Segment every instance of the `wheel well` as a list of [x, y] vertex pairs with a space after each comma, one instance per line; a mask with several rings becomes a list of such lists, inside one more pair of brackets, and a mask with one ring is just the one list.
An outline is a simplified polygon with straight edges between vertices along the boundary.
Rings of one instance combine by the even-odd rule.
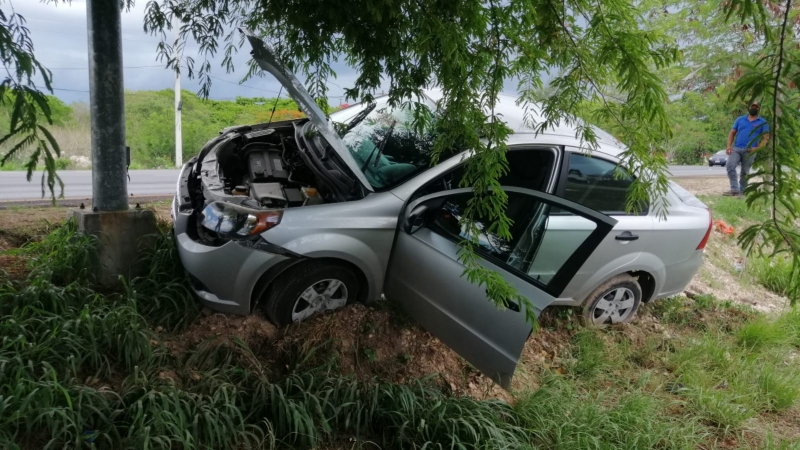
[[268, 290], [279, 277], [283, 273], [289, 269], [304, 264], [311, 262], [328, 262], [348, 267], [356, 276], [362, 288], [359, 292], [357, 297], [357, 301], [361, 302], [365, 301], [369, 290], [369, 286], [365, 275], [362, 270], [352, 263], [343, 259], [326, 257], [327, 258], [314, 258], [292, 259], [277, 264], [264, 272], [256, 283], [251, 294], [250, 308], [251, 312], [255, 309], [258, 303], [264, 296]]
[[656, 284], [654, 277], [650, 274], [644, 271], [632, 271], [628, 274], [636, 278], [642, 290], [642, 302], [649, 302], [653, 296], [655, 292]]

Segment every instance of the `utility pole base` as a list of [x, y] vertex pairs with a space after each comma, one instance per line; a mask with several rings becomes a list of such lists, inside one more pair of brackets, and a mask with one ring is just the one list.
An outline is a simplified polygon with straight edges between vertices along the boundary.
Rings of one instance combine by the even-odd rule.
[[141, 260], [145, 253], [155, 245], [157, 229], [154, 211], [138, 209], [110, 212], [94, 212], [90, 210], [75, 209], [70, 211], [70, 215], [76, 222], [79, 231], [98, 237], [94, 271], [96, 282], [105, 287], [114, 288], [122, 286], [119, 277], [123, 276], [127, 280], [144, 275], [147, 267], [141, 264]]

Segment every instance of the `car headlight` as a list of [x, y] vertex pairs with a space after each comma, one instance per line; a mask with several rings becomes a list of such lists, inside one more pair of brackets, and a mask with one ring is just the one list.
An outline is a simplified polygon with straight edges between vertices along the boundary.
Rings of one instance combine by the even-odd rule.
[[282, 217], [282, 210], [261, 211], [247, 208], [241, 206], [223, 202], [214, 202], [207, 205], [202, 212], [202, 222], [203, 227], [220, 235], [232, 239], [247, 239], [264, 232], [279, 224]]

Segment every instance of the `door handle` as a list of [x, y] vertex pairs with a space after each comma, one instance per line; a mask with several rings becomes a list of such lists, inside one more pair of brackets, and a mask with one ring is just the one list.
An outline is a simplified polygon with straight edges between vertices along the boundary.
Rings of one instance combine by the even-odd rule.
[[[513, 301], [508, 301], [507, 308], [509, 310], [516, 312], [520, 312], [520, 306], [517, 302]], [[485, 290], [487, 298], [488, 300], [489, 296], [489, 292], [488, 289], [486, 290]]]
[[639, 236], [634, 234], [629, 231], [625, 231], [615, 237], [616, 240], [621, 241], [633, 241], [638, 240]]

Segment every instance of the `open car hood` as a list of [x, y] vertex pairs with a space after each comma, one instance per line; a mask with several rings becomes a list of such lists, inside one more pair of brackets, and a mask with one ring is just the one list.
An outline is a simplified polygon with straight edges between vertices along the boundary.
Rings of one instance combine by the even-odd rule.
[[336, 152], [365, 188], [370, 192], [374, 191], [353, 157], [340, 137], [333, 129], [330, 122], [324, 113], [293, 73], [289, 71], [279, 61], [273, 50], [259, 38], [243, 30], [253, 50], [251, 54], [260, 68], [272, 74], [283, 86], [331, 147]]

